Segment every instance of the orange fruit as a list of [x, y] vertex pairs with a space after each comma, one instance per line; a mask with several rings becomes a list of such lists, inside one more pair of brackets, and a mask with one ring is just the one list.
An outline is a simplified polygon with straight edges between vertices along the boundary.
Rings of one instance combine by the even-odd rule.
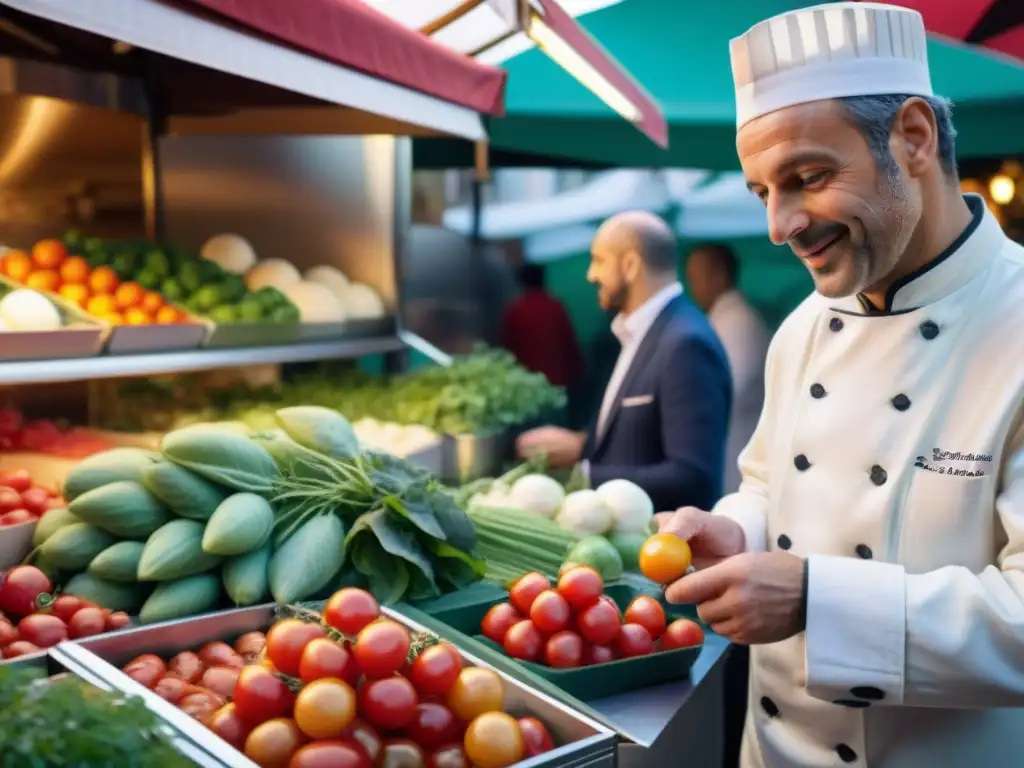
[[93, 270], [89, 275], [88, 284], [91, 290], [95, 294], [112, 294], [118, 286], [120, 281], [113, 269], [106, 266], [100, 266]]
[[67, 256], [67, 252], [65, 246], [58, 240], [48, 239], [37, 242], [32, 250], [32, 260], [34, 265], [40, 269], [58, 269]]
[[158, 291], [146, 291], [140, 304], [141, 308], [154, 315], [165, 305], [165, 301], [163, 297]]
[[[0, 257], [0, 273], [18, 280], [19, 282], [32, 270], [32, 264], [31, 257], [23, 251], [19, 250], [10, 250]], [[20, 277], [15, 277], [15, 273], [19, 273]]]
[[88, 288], [84, 285], [72, 283], [66, 283], [58, 290], [61, 296], [77, 305], [82, 306], [88, 301], [90, 295]]
[[124, 320], [127, 325], [148, 325], [153, 324], [153, 319], [151, 315], [141, 308], [135, 307], [127, 309], [124, 313]]
[[124, 318], [119, 312], [112, 312], [98, 316], [102, 321], [115, 326], [124, 324]]
[[181, 321], [181, 317], [179, 311], [174, 307], [169, 305], [165, 305], [156, 312], [155, 319], [158, 324], [175, 324]]
[[116, 313], [117, 309], [116, 302], [112, 296], [105, 294], [99, 294], [91, 297], [87, 302], [85, 308], [88, 313], [97, 317], [104, 317]]
[[82, 256], [71, 256], [62, 263], [59, 270], [62, 281], [66, 284], [85, 284], [89, 276], [90, 270], [88, 263]]
[[56, 270], [48, 269], [31, 272], [25, 279], [24, 283], [26, 287], [43, 292], [56, 292], [62, 282], [59, 274]]
[[132, 282], [127, 282], [119, 284], [114, 293], [114, 297], [119, 309], [124, 310], [137, 306], [141, 303], [144, 294], [144, 290], [138, 283]]

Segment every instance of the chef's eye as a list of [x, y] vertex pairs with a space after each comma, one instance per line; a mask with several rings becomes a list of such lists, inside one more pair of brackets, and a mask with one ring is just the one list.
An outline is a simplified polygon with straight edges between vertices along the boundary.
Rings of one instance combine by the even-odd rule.
[[829, 175], [829, 171], [819, 171], [807, 175], [801, 176], [800, 179], [802, 187], [806, 189], [814, 189], [820, 187], [827, 179]]

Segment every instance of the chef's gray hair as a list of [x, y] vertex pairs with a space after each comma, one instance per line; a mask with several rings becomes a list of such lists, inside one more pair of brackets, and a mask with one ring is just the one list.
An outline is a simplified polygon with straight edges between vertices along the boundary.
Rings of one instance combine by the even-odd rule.
[[[896, 175], [898, 168], [890, 149], [891, 129], [899, 109], [910, 96], [904, 95], [873, 95], [841, 98], [840, 102], [847, 117], [863, 135], [880, 168], [890, 175]], [[957, 133], [952, 120], [952, 103], [947, 99], [940, 97], [925, 97], [924, 99], [935, 115], [937, 128], [938, 156], [942, 170], [955, 181], [957, 175], [955, 152], [955, 140]]]

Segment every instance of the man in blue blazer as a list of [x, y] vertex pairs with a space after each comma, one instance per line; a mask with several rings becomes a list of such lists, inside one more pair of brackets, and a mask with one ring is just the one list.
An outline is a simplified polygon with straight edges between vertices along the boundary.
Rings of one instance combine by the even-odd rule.
[[687, 299], [677, 278], [677, 248], [674, 234], [661, 218], [645, 212], [624, 212], [603, 223], [593, 242], [587, 280], [597, 286], [601, 308], [618, 312], [611, 326], [622, 347], [599, 411], [588, 434], [547, 426], [523, 434], [516, 445], [524, 458], [543, 451], [553, 467], [564, 468], [579, 464], [594, 488], [609, 479], [627, 479], [645, 489], [659, 511], [715, 503], [722, 494], [725, 447], [732, 393], [731, 376], [725, 352], [702, 312]]

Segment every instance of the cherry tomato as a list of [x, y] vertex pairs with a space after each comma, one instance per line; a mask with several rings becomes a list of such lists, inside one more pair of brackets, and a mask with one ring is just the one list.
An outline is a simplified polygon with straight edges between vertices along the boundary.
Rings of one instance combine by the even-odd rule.
[[586, 644], [584, 648], [583, 660], [582, 662], [584, 666], [607, 663], [615, 660], [616, 656], [612, 647], [605, 645]]
[[445, 745], [436, 749], [427, 756], [427, 768], [473, 768], [471, 767], [462, 742]]
[[153, 689], [164, 676], [167, 671], [162, 661], [157, 658], [158, 664], [140, 657], [140, 658], [131, 662], [123, 668], [123, 673], [148, 689]]
[[69, 623], [73, 615], [80, 609], [84, 607], [84, 601], [77, 596], [62, 594], [56, 597], [49, 607], [49, 611], [66, 623]]
[[257, 631], [252, 631], [241, 636], [234, 642], [234, 650], [245, 658], [247, 662], [255, 659], [265, 647], [266, 639], [264, 633]]
[[52, 497], [49, 491], [38, 486], [34, 486], [21, 493], [21, 506], [25, 509], [37, 516], [42, 515], [47, 509], [48, 503]]
[[572, 668], [581, 666], [583, 660], [584, 644], [579, 635], [571, 631], [563, 631], [557, 633], [548, 639], [545, 648], [545, 661], [548, 666], [555, 668]]
[[298, 677], [306, 683], [323, 678], [339, 678], [355, 688], [360, 676], [360, 671], [351, 653], [342, 645], [327, 637], [312, 639], [304, 648], [300, 660]]
[[304, 746], [295, 752], [288, 764], [288, 768], [373, 768], [373, 764], [359, 745], [347, 740], [321, 740]]
[[73, 638], [81, 638], [101, 634], [105, 631], [106, 619], [102, 609], [96, 608], [80, 608], [72, 617], [68, 624], [68, 637]]
[[358, 743], [370, 758], [371, 762], [376, 761], [382, 747], [382, 739], [374, 728], [365, 722], [357, 718], [349, 726], [343, 734], [343, 738]]
[[18, 633], [14, 626], [8, 621], [4, 619], [0, 619], [0, 649], [19, 639]]
[[525, 619], [512, 626], [505, 635], [503, 646], [506, 653], [511, 657], [529, 661], [537, 661], [543, 651], [544, 641], [541, 634], [529, 619]]
[[178, 703], [178, 708], [192, 717], [198, 719], [214, 712], [225, 705], [225, 699], [212, 691], [203, 690], [195, 692], [187, 693]]
[[13, 468], [0, 471], [0, 487], [6, 487], [14, 490], [19, 494], [29, 489], [32, 485], [32, 477], [30, 473], [27, 469], [19, 468]]
[[191, 685], [179, 677], [172, 674], [168, 674], [161, 678], [152, 689], [156, 694], [170, 703], [177, 705], [186, 694], [188, 692], [195, 692], [189, 690]]
[[356, 716], [356, 694], [352, 687], [342, 680], [334, 678], [322, 678], [304, 686], [297, 695], [294, 708], [294, 719], [304, 734], [314, 739], [335, 739], [340, 737]]
[[32, 643], [22, 640], [16, 640], [3, 648], [3, 658], [15, 658], [21, 656], [42, 652], [42, 649]]
[[619, 635], [620, 619], [617, 607], [608, 601], [602, 599], [579, 614], [576, 619], [576, 625], [584, 639], [595, 645], [605, 645], [612, 642]]
[[291, 677], [298, 677], [302, 652], [308, 643], [315, 638], [327, 636], [325, 630], [321, 626], [296, 619], [284, 619], [276, 623], [267, 634], [266, 653], [276, 669], [282, 673]]
[[396, 675], [388, 678], [369, 680], [360, 687], [358, 694], [358, 712], [375, 728], [382, 731], [396, 730], [405, 727], [414, 717], [419, 700], [412, 683], [404, 677]]
[[197, 683], [202, 676], [205, 668], [204, 664], [197, 654], [189, 651], [185, 651], [178, 654], [171, 659], [168, 665], [168, 670], [189, 683]]
[[654, 651], [654, 642], [647, 630], [642, 625], [626, 623], [622, 626], [615, 642], [616, 651], [621, 658], [628, 658], [650, 654]]
[[220, 666], [232, 667], [240, 670], [244, 665], [244, 661], [239, 653], [226, 643], [220, 641], [208, 643], [199, 650], [198, 657], [205, 667]]
[[367, 678], [376, 679], [386, 678], [394, 674], [405, 664], [411, 645], [409, 633], [405, 628], [391, 620], [380, 620], [365, 627], [358, 635], [352, 650], [358, 667]]
[[596, 603], [603, 593], [604, 587], [603, 579], [595, 569], [587, 566], [579, 566], [566, 571], [560, 576], [557, 586], [558, 593], [577, 611], [581, 611]]
[[655, 641], [659, 639], [665, 630], [667, 621], [663, 607], [656, 598], [646, 595], [642, 595], [635, 598], [630, 604], [625, 613], [625, 623], [638, 624], [644, 627]]
[[412, 720], [405, 728], [405, 734], [426, 750], [431, 750], [447, 743], [456, 741], [462, 738], [463, 732], [463, 726], [448, 707], [442, 704], [434, 702], [421, 702], [418, 706]]
[[36, 610], [38, 597], [42, 594], [50, 594], [52, 590], [52, 584], [49, 578], [39, 569], [33, 566], [18, 566], [8, 571], [0, 590], [0, 611], [10, 617], [15, 618], [28, 616]]
[[479, 768], [506, 768], [522, 760], [525, 754], [525, 743], [518, 722], [508, 714], [494, 711], [485, 713], [476, 718], [469, 724], [464, 739], [465, 752], [471, 763]]
[[536, 628], [544, 635], [551, 635], [567, 628], [571, 618], [571, 611], [568, 602], [554, 590], [548, 590], [539, 594], [534, 601], [530, 611], [530, 618]]
[[522, 717], [517, 720], [523, 737], [525, 750], [525, 757], [532, 757], [554, 749], [554, 743], [549, 731], [541, 721], [534, 717]]
[[5, 514], [22, 508], [22, 502], [21, 495], [13, 489], [5, 486], [0, 486], [0, 514]]
[[498, 674], [492, 670], [479, 667], [468, 667], [463, 669], [446, 698], [446, 702], [455, 715], [463, 721], [469, 722], [479, 715], [487, 712], [503, 710], [504, 702], [504, 688], [502, 680]]
[[704, 639], [704, 632], [698, 623], [689, 619], [677, 619], [668, 625], [661, 638], [663, 650], [669, 650], [700, 645]]
[[380, 607], [376, 599], [367, 591], [356, 588], [344, 588], [334, 594], [329, 600], [322, 612], [322, 618], [325, 623], [339, 632], [350, 637], [355, 637], [368, 625], [380, 617]]
[[263, 768], [286, 768], [290, 760], [302, 745], [303, 739], [301, 732], [293, 720], [281, 717], [272, 719], [262, 723], [253, 729], [246, 738], [243, 751], [246, 756]]
[[254, 665], [245, 667], [240, 674], [235, 688], [234, 701], [238, 715], [247, 723], [254, 725], [274, 719], [282, 718], [291, 713], [294, 700], [294, 696], [284, 682], [268, 671], [265, 667]]
[[38, 518], [35, 514], [25, 509], [17, 509], [0, 515], [0, 526], [6, 527], [35, 522]]
[[668, 584], [682, 577], [691, 564], [692, 554], [688, 542], [671, 533], [657, 533], [647, 539], [641, 547], [638, 558], [640, 571], [644, 576], [658, 584]]
[[121, 611], [113, 611], [105, 618], [105, 627], [106, 631], [115, 631], [130, 626], [131, 622], [129, 615], [125, 612]]
[[245, 742], [250, 730], [237, 714], [233, 703], [227, 703], [205, 718], [203, 722], [208, 728], [233, 747], [240, 751], [244, 749]]
[[513, 607], [523, 616], [529, 616], [534, 600], [543, 592], [551, 589], [551, 583], [542, 573], [532, 572], [522, 576], [514, 583], [509, 592], [509, 600]]
[[199, 684], [203, 687], [229, 700], [233, 697], [238, 678], [241, 670], [232, 667], [220, 666], [211, 666], [204, 671]]
[[505, 602], [492, 606], [485, 615], [481, 623], [481, 629], [484, 636], [496, 643], [503, 644], [506, 633], [513, 625], [522, 620], [523, 616], [509, 603]]
[[457, 650], [451, 644], [441, 643], [424, 650], [416, 657], [411, 666], [409, 677], [420, 696], [444, 696], [454, 683], [462, 668], [462, 660]]
[[58, 617], [47, 614], [34, 614], [24, 618], [18, 623], [17, 630], [20, 638], [41, 648], [48, 648], [68, 639], [68, 627]]

